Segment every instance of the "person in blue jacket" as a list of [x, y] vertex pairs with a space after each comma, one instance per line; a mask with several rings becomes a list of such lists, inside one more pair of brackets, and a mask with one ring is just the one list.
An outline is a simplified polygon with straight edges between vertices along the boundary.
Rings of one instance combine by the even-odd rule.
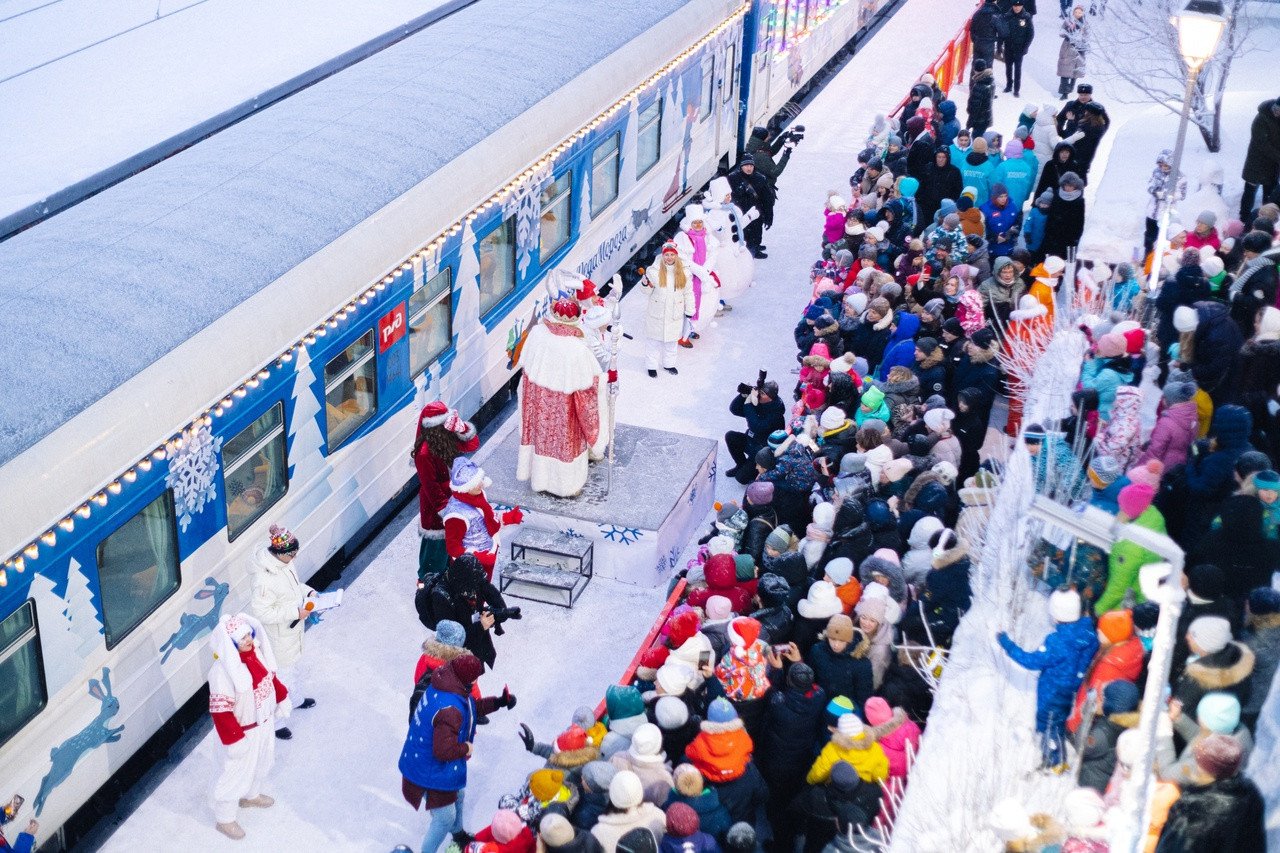
[[413, 715], [398, 764], [402, 777], [402, 795], [416, 809], [421, 802], [431, 817], [421, 850], [425, 853], [436, 853], [448, 836], [463, 832], [462, 813], [467, 776], [467, 763], [473, 752], [477, 716], [489, 714], [499, 708], [514, 708], [517, 698], [505, 687], [502, 696], [472, 699], [471, 688], [483, 671], [483, 663], [471, 654], [464, 654], [436, 669]]
[[1008, 189], [1001, 182], [992, 182], [990, 192], [990, 198], [980, 207], [986, 226], [986, 236], [993, 258], [1006, 256], [1010, 254], [1015, 246], [1018, 232], [1017, 228], [1021, 220], [1021, 208], [1013, 203]]
[[883, 358], [875, 374], [877, 379], [884, 380], [893, 366], [901, 366], [912, 367], [915, 362], [915, 337], [920, 328], [920, 317], [904, 310], [896, 313], [892, 334], [886, 346]]
[[957, 106], [954, 101], [947, 99], [938, 103], [938, 111], [941, 119], [937, 143], [940, 146], [949, 146], [954, 142], [956, 137], [962, 130], [961, 124], [957, 117]]
[[1071, 589], [1059, 589], [1050, 596], [1049, 611], [1057, 626], [1034, 652], [1025, 651], [1012, 641], [1005, 632], [1000, 632], [997, 637], [999, 643], [1012, 660], [1027, 669], [1038, 670], [1036, 730], [1041, 737], [1043, 766], [1061, 772], [1066, 759], [1064, 746], [1066, 734], [1065, 723], [1070, 714], [1076, 693], [1085, 676], [1099, 645], [1092, 620], [1081, 617], [1081, 601], [1078, 593]]
[[1053, 198], [1052, 190], [1047, 190], [1036, 198], [1026, 218], [1022, 232], [1025, 248], [1036, 258], [1042, 257], [1040, 251], [1044, 236], [1048, 210]]
[[[11, 844], [0, 829], [0, 853], [31, 853], [35, 848], [35, 837], [39, 826], [38, 821], [31, 819], [23, 831], [17, 835], [15, 841]], [[8, 821], [0, 820], [0, 825]]]
[[1038, 172], [1038, 163], [1032, 155], [1029, 161], [1024, 155], [1026, 150], [1020, 140], [1012, 139], [1005, 145], [1004, 158], [996, 167], [991, 177], [992, 182], [1004, 185], [1008, 191], [1010, 204], [1019, 212], [1029, 197]]

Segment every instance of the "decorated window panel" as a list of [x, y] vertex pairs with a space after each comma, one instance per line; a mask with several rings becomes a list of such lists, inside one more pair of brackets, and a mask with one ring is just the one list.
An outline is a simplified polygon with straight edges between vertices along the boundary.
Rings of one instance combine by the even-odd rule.
[[165, 600], [177, 590], [180, 584], [179, 558], [173, 494], [168, 489], [101, 542], [95, 551], [107, 648], [111, 649], [119, 643]]
[[286, 493], [288, 486], [287, 442], [284, 427], [284, 402], [278, 402], [251, 424], [224, 444], [223, 453], [224, 496], [227, 514], [227, 531], [229, 540], [233, 541]]
[[408, 304], [411, 376], [416, 378], [452, 344], [452, 267], [446, 267], [411, 294]]
[[658, 162], [661, 156], [661, 137], [662, 99], [660, 95], [653, 100], [655, 101], [639, 113], [639, 129], [637, 137], [637, 160], [636, 165], [637, 177], [644, 174]]
[[597, 215], [619, 196], [620, 133], [615, 132], [601, 142], [592, 154], [591, 210], [593, 216]]
[[726, 53], [726, 84], [724, 88], [723, 97], [724, 102], [727, 104], [737, 91], [739, 70], [737, 61], [736, 44], [729, 44]]
[[47, 702], [47, 690], [44, 678], [39, 637], [33, 601], [29, 600], [0, 622], [0, 746], [5, 743], [44, 708]]
[[569, 241], [571, 235], [572, 199], [572, 172], [566, 172], [542, 190], [540, 201], [541, 210], [539, 224], [539, 258], [544, 262]]
[[377, 409], [377, 389], [374, 330], [371, 329], [325, 365], [326, 420], [328, 433], [328, 447], [330, 454], [343, 444], [360, 426], [372, 418]]
[[700, 90], [699, 113], [699, 122], [707, 119], [711, 114], [714, 104], [714, 58], [708, 58], [704, 65]]
[[482, 317], [492, 309], [506, 296], [516, 289], [516, 223], [514, 218], [507, 218], [496, 229], [482, 238], [479, 243], [479, 284], [480, 298], [479, 313]]

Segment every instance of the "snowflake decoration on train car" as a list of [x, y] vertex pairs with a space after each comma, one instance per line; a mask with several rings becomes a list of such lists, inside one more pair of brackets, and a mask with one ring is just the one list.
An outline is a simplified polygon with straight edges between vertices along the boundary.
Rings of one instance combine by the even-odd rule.
[[540, 236], [540, 224], [542, 213], [542, 191], [552, 180], [551, 165], [548, 163], [536, 171], [529, 179], [518, 186], [508, 197], [503, 206], [503, 219], [514, 216], [516, 227], [516, 243], [520, 274], [523, 276], [532, 260], [532, 252], [539, 246]]
[[604, 538], [624, 544], [630, 544], [640, 539], [644, 534], [637, 528], [625, 527], [621, 527], [611, 524], [597, 523]]
[[180, 435], [181, 447], [171, 453], [165, 484], [172, 490], [180, 528], [184, 533], [195, 515], [216, 498], [217, 486], [218, 456], [223, 441], [222, 437], [215, 437], [207, 427], [202, 426], [184, 431]]

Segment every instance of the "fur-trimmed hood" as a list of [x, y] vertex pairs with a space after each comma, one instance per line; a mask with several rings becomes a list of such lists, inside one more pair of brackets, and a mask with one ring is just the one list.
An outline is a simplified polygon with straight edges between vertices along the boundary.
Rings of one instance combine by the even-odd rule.
[[821, 370], [828, 370], [831, 364], [831, 360], [821, 355], [811, 354], [804, 357], [802, 361], [805, 366]]
[[941, 554], [935, 554], [932, 560], [932, 566], [936, 569], [940, 569], [954, 564], [967, 557], [969, 550], [969, 544], [965, 539], [959, 538], [955, 546], [942, 552]]
[[820, 337], [827, 335], [838, 334], [840, 331], [839, 321], [835, 321], [829, 325], [822, 327], [814, 326], [814, 334]]
[[944, 357], [944, 349], [940, 346], [924, 358], [917, 361], [918, 369], [927, 370], [942, 364]]
[[1243, 644], [1234, 641], [1221, 651], [1187, 664], [1185, 671], [1186, 675], [1207, 691], [1223, 690], [1241, 683], [1250, 677], [1255, 665], [1255, 656], [1252, 650]]
[[916, 499], [927, 484], [934, 482], [941, 484], [941, 480], [938, 474], [930, 470], [920, 473], [903, 496], [901, 503], [903, 507], [909, 509], [913, 507]]
[[1253, 615], [1249, 616], [1248, 625], [1254, 631], [1262, 631], [1280, 627], [1280, 613], [1273, 614]]
[[550, 766], [562, 769], [572, 769], [584, 766], [598, 758], [600, 754], [599, 748], [589, 744], [579, 749], [560, 751], [555, 751], [548, 757], [547, 762]]
[[865, 727], [863, 736], [856, 738], [851, 738], [837, 731], [832, 734], [831, 743], [844, 750], [868, 750], [875, 746], [877, 741], [874, 727]]
[[710, 734], [720, 734], [734, 731], [743, 730], [744, 726], [740, 719], [737, 718], [721, 723], [705, 720], [700, 723], [700, 730], [705, 733]]
[[[988, 348], [981, 348], [974, 345], [972, 346], [966, 345], [966, 353], [968, 353], [971, 363], [980, 364], [986, 363], [994, 359], [997, 355], [999, 351], [999, 345], [998, 341], [994, 341]], [[967, 343], [972, 344], [972, 340]]]
[[442, 643], [431, 637], [422, 643], [422, 652], [427, 655], [443, 662], [448, 662], [460, 656], [471, 653], [465, 647], [453, 646]]

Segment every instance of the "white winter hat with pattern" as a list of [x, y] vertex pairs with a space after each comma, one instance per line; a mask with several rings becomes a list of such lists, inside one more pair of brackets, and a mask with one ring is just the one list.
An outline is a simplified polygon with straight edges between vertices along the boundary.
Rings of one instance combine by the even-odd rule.
[[1078, 621], [1081, 617], [1081, 602], [1079, 594], [1073, 590], [1057, 590], [1049, 597], [1049, 611], [1052, 618], [1059, 623], [1068, 623]]

